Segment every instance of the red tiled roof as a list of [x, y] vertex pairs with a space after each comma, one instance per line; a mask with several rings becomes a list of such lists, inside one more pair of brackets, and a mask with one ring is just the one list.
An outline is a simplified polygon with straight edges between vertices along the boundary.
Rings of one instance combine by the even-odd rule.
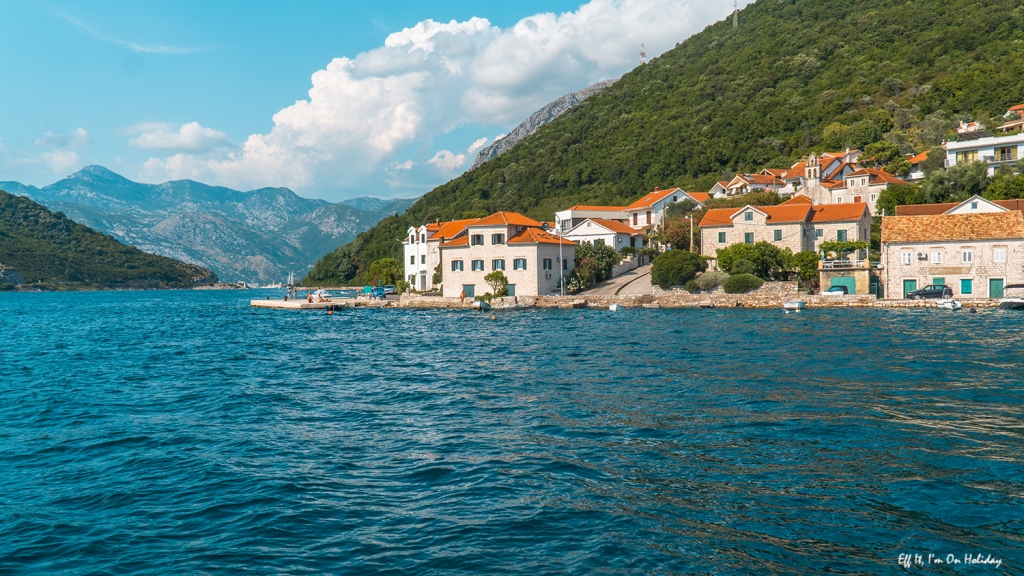
[[462, 246], [469, 246], [469, 236], [467, 235], [440, 244], [439, 247], [442, 248]]
[[808, 197], [804, 195], [800, 194], [799, 195], [795, 195], [791, 198], [781, 203], [780, 205], [801, 204], [813, 204], [812, 200]]
[[659, 201], [669, 196], [674, 193], [678, 193], [683, 192], [678, 188], [672, 188], [674, 189], [660, 190], [656, 190], [646, 195], [640, 199], [624, 208], [627, 209], [637, 209], [652, 206]]
[[766, 222], [770, 224], [774, 224], [798, 222], [804, 221], [811, 208], [810, 204], [799, 204], [779, 205], [773, 206], [757, 207], [755, 208], [765, 213], [768, 217]]
[[520, 243], [535, 243], [572, 245], [576, 245], [576, 242], [559, 237], [546, 232], [538, 228], [528, 227], [522, 231], [507, 240], [507, 244]]
[[624, 211], [626, 207], [620, 206], [604, 206], [582, 205], [574, 205], [566, 210], [591, 211]]
[[480, 219], [471, 224], [471, 226], [487, 226], [514, 225], [541, 228], [541, 223], [537, 221], [518, 213], [501, 211]]
[[883, 170], [870, 168], [862, 168], [847, 175], [846, 178], [858, 176], [871, 176], [871, 182], [874, 183], [879, 180], [888, 184], [908, 185], [911, 184]]
[[881, 242], [886, 243], [910, 243], [944, 241], [968, 241], [1024, 238], [1024, 213], [1017, 211], [955, 215], [896, 216], [883, 217], [881, 228]]
[[469, 225], [477, 221], [477, 219], [464, 219], [445, 222], [442, 222], [439, 227], [430, 237], [431, 240], [435, 238], [439, 239], [443, 238], [448, 239], [453, 237], [460, 233]]
[[686, 194], [688, 195], [696, 201], [700, 203], [704, 203], [710, 199], [710, 194], [703, 192], [687, 192]]
[[745, 181], [751, 184], [770, 185], [776, 185], [781, 186], [785, 184], [775, 176], [770, 174], [741, 174], [736, 177]]
[[896, 216], [912, 216], [935, 215], [942, 214], [951, 209], [959, 205], [961, 203], [940, 203], [936, 204], [900, 205], [896, 205]]
[[925, 151], [914, 155], [908, 155], [907, 160], [911, 165], [918, 164], [923, 161], [927, 159], [929, 151]]
[[740, 209], [734, 208], [721, 208], [719, 209], [709, 209], [698, 225], [702, 228], [717, 226], [732, 226], [732, 216]]
[[1024, 104], [1020, 104], [1013, 106], [1008, 109], [1008, 112], [1024, 112]]
[[620, 221], [605, 219], [596, 219], [589, 219], [595, 223], [606, 228], [611, 231], [619, 233], [634, 235], [641, 235], [642, 232]]
[[763, 169], [761, 173], [764, 174], [771, 175], [777, 178], [782, 178], [787, 171], [783, 169], [775, 169], [767, 168]]
[[844, 204], [836, 204], [813, 206], [811, 222], [831, 222], [854, 221], [860, 220], [864, 215], [868, 213], [868, 205], [865, 203], [848, 203]]

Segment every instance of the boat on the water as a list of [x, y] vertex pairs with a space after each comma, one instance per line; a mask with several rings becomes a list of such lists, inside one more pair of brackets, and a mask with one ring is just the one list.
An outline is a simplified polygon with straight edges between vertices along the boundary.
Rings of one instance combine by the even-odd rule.
[[954, 310], [958, 310], [962, 308], [962, 304], [958, 301], [949, 297], [948, 299], [943, 299], [938, 302], [938, 307], [942, 309]]
[[[1024, 297], [1017, 295], [1019, 296], [1008, 297], [1000, 299], [998, 307], [1001, 309], [1012, 310], [1019, 310], [1024, 309]], [[1019, 289], [1024, 289], [1024, 284], [1008, 284], [1004, 290]]]
[[618, 303], [613, 303], [609, 305], [609, 311], [610, 311], [614, 312], [619, 310], [620, 306]]
[[476, 310], [487, 311], [491, 310], [490, 304], [485, 301], [476, 300], [472, 304], [472, 308]]
[[802, 310], [806, 308], [806, 302], [801, 300], [792, 300], [784, 303], [783, 308], [788, 311], [798, 311]]

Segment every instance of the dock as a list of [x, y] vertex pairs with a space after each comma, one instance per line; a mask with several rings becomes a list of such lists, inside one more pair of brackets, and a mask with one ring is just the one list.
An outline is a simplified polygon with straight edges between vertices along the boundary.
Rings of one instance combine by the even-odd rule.
[[360, 299], [341, 299], [325, 302], [308, 302], [304, 299], [292, 300], [279, 300], [254, 299], [250, 301], [251, 307], [260, 308], [296, 310], [339, 310], [347, 308], [365, 307], [370, 308], [381, 308], [397, 306], [397, 301]]

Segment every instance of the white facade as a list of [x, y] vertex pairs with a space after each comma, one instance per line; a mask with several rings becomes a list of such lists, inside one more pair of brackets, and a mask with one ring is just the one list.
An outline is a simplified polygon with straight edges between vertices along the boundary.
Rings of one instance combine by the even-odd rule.
[[438, 241], [430, 242], [429, 238], [432, 232], [424, 225], [419, 227], [409, 227], [404, 243], [404, 267], [405, 271], [404, 278], [414, 290], [425, 291], [432, 286], [433, 271], [439, 262]]
[[625, 211], [625, 207], [617, 206], [595, 206], [577, 205], [565, 210], [559, 211], [555, 213], [555, 220], [556, 226], [553, 232], [557, 234], [563, 234], [588, 219], [599, 219], [618, 220], [624, 222], [628, 219]]
[[946, 151], [946, 166], [950, 167], [958, 164], [979, 161], [986, 162], [989, 166], [988, 174], [993, 176], [998, 165], [1016, 163], [1024, 153], [1024, 133], [1018, 135], [999, 137], [988, 137], [958, 142], [948, 142], [943, 145]]
[[627, 224], [595, 219], [587, 219], [563, 234], [565, 238], [579, 243], [586, 242], [593, 244], [601, 243], [618, 251], [625, 247], [641, 248], [642, 244], [641, 232], [631, 229]]

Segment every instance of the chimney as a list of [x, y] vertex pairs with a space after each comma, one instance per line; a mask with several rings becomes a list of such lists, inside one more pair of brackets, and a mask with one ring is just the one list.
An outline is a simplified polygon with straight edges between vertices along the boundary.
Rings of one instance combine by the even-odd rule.
[[656, 192], [660, 190], [659, 186], [656, 186], [654, 190]]

